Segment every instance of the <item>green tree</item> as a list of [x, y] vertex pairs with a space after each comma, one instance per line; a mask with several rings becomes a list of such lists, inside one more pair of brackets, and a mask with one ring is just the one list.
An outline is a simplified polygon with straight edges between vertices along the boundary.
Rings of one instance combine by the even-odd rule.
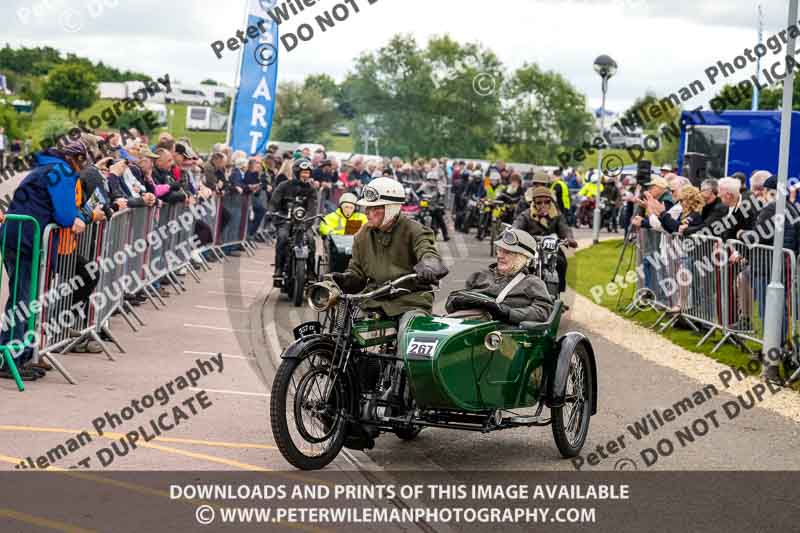
[[674, 133], [680, 129], [680, 118], [682, 110], [681, 106], [667, 107], [661, 105], [662, 99], [655, 92], [649, 91], [642, 97], [637, 98], [624, 115], [631, 116], [638, 110], [646, 110], [657, 107], [660, 111], [659, 116], [654, 118], [655, 112], [640, 113], [640, 116], [648, 118], [642, 126], [643, 133], [647, 136], [658, 139], [658, 149], [654, 152], [645, 153], [643, 158], [649, 160], [655, 164], [676, 164], [678, 156], [679, 136]]
[[526, 64], [515, 71], [503, 88], [503, 120], [498, 123], [498, 139], [511, 150], [511, 158], [516, 161], [544, 163], [556, 163], [558, 153], [565, 147], [580, 146], [583, 141], [590, 136], [594, 127], [593, 117], [586, 109], [586, 98], [559, 74], [551, 71], [544, 72], [535, 64]]
[[[481, 157], [492, 147], [492, 131], [495, 120], [500, 111], [500, 100], [497, 90], [481, 92], [475, 90], [475, 81], [481, 74], [498, 86], [502, 83], [503, 73], [501, 64], [494, 54], [475, 44], [461, 45], [448, 37], [433, 38], [425, 49], [421, 49], [413, 37], [406, 35], [396, 35], [383, 48], [362, 55], [345, 83], [348, 99], [355, 107], [358, 129], [366, 127], [378, 135], [382, 151], [410, 158], [448, 154], [460, 157]], [[365, 124], [368, 118], [374, 125]]]
[[[151, 111], [139, 109], [131, 109], [133, 110], [126, 111], [119, 115], [113, 124], [116, 129], [121, 129], [130, 130], [131, 128], [135, 128], [145, 135], [149, 136], [155, 130], [149, 126], [149, 122], [153, 121], [153, 112]], [[150, 116], [146, 116], [149, 112]]]
[[[750, 110], [752, 106], [753, 89], [752, 85], [748, 85], [744, 88], [737, 85], [728, 85], [723, 86], [711, 102], [712, 107], [722, 110]], [[782, 85], [765, 88], [759, 92], [759, 99], [758, 106], [759, 110], [775, 110], [780, 109], [782, 102], [782, 96], [783, 92]], [[800, 110], [800, 85], [795, 84], [794, 89], [794, 97], [793, 110]]]
[[307, 88], [298, 83], [290, 82], [280, 84], [277, 92], [275, 118], [274, 133], [273, 137], [286, 142], [321, 142], [327, 140], [329, 131], [338, 117], [332, 102], [324, 98], [316, 88]]
[[69, 64], [56, 67], [50, 73], [43, 87], [43, 94], [45, 98], [67, 109], [72, 117], [77, 118], [78, 113], [90, 107], [98, 99], [96, 81], [91, 71], [83, 65]]
[[307, 76], [303, 85], [305, 89], [309, 89], [314, 88], [325, 98], [335, 99], [339, 91], [339, 88], [334, 79], [327, 74], [323, 74], [311, 75]]

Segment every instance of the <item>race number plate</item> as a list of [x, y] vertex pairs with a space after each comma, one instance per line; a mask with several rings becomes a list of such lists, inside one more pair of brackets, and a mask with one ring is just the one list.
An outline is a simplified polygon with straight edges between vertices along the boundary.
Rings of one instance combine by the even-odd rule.
[[317, 335], [321, 333], [322, 329], [322, 325], [318, 322], [309, 322], [300, 325], [293, 329], [293, 333], [296, 340], [306, 336]]
[[408, 343], [407, 355], [418, 357], [433, 357], [434, 353], [439, 341], [435, 339], [415, 338]]

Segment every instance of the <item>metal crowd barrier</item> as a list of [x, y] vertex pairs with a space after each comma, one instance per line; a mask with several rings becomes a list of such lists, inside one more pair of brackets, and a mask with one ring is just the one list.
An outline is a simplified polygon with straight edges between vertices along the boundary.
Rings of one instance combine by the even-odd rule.
[[214, 237], [214, 245], [224, 253], [226, 249], [239, 246], [249, 255], [254, 255], [254, 245], [249, 242], [247, 233], [249, 221], [251, 195], [233, 193], [229, 192], [221, 197], [217, 196], [218, 209]]
[[[751, 351], [745, 341], [763, 345], [766, 292], [771, 277], [772, 247], [735, 240], [724, 242], [718, 238], [698, 235], [687, 238], [640, 227], [636, 240], [637, 290], [628, 311], [649, 308], [661, 314], [652, 327], [660, 326], [663, 331], [682, 321], [697, 332], [702, 328], [707, 331], [697, 345], [701, 346], [718, 331], [723, 335], [711, 351], [716, 352], [725, 342], [732, 342], [747, 351]], [[785, 248], [782, 275], [785, 292], [782, 338], [784, 345], [800, 332], [800, 283], [798, 276], [800, 269], [794, 252]]]
[[99, 343], [103, 352], [110, 360], [114, 359], [97, 333], [97, 318], [103, 312], [94, 296], [99, 279], [90, 272], [90, 265], [101, 260], [103, 250], [109, 250], [103, 246], [106, 234], [106, 222], [88, 224], [83, 234], [75, 234], [70, 228], [61, 228], [54, 224], [48, 225], [43, 233], [39, 289], [39, 299], [41, 303], [41, 313], [39, 325], [39, 347], [36, 359], [43, 356], [71, 383], [76, 383], [56, 355], [68, 351], [78, 344], [93, 340]]
[[[24, 215], [6, 215], [2, 228], [2, 241], [0, 245], [0, 253], [2, 260], [0, 267], [0, 286], [3, 285], [3, 273], [7, 275], [9, 280], [6, 306], [2, 322], [2, 331], [8, 338], [8, 343], [0, 346], [5, 367], [12, 375], [19, 391], [24, 391], [24, 386], [12, 354], [18, 350], [31, 349], [36, 351], [36, 323], [38, 314], [32, 305], [38, 295], [41, 228], [38, 221], [32, 217]], [[22, 234], [26, 225], [31, 225], [33, 238], [31, 249], [27, 250], [22, 240]], [[9, 228], [17, 224], [18, 236], [15, 243], [7, 240]], [[15, 343], [19, 333], [22, 333], [22, 343]], [[19, 332], [16, 328], [24, 328], [25, 332]], [[26, 295], [24, 288], [26, 284], [29, 288]], [[9, 267], [13, 268], [13, 274], [9, 273]], [[24, 277], [19, 274], [29, 274]]]

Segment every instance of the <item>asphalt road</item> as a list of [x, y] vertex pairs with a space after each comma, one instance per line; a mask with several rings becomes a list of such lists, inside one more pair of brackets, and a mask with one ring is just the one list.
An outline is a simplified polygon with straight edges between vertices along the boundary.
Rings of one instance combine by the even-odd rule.
[[[794, 421], [758, 407], [742, 409], [738, 416], [729, 404], [730, 420], [722, 404], [739, 400], [726, 392], [721, 380], [714, 383], [716, 391], [676, 371], [645, 360], [634, 347], [612, 344], [598, 334], [588, 333], [586, 325], [570, 320], [567, 313], [560, 332], [577, 331], [586, 333], [593, 344], [599, 368], [599, 393], [598, 414], [591, 419], [589, 435], [580, 465], [561, 458], [555, 446], [550, 428], [515, 429], [487, 434], [426, 428], [414, 442], [404, 442], [390, 434], [382, 435], [367, 456], [382, 468], [396, 470], [436, 470], [444, 472], [462, 470], [597, 470], [628, 469], [679, 470], [771, 470], [797, 469], [796, 444], [800, 429]], [[479, 243], [474, 237], [457, 234], [453, 241], [438, 243], [451, 271], [436, 299], [435, 312], [441, 312], [446, 295], [451, 291], [462, 288], [469, 274], [491, 263], [488, 242]], [[265, 352], [274, 358], [275, 351], [292, 341], [291, 329], [300, 322], [315, 319], [313, 312], [294, 308], [275, 291], [271, 292], [264, 308], [264, 323], [268, 325]], [[683, 408], [673, 421], [663, 421], [663, 411], [684, 403], [685, 397], [696, 398], [691, 408]], [[637, 423], [651, 426], [648, 435], [638, 431]], [[585, 239], [591, 236], [587, 232], [579, 232], [577, 237]], [[653, 461], [656, 451], [659, 443], [663, 452]], [[653, 409], [662, 414], [662, 421], [654, 416]], [[657, 427], [653, 430], [647, 415]], [[693, 397], [700, 390], [702, 398]], [[571, 294], [564, 298], [572, 303]], [[580, 277], [580, 271], [569, 273]]]

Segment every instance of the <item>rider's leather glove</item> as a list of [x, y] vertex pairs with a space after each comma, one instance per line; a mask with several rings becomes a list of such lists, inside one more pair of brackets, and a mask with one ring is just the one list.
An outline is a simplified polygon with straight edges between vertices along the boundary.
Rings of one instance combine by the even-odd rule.
[[430, 254], [424, 256], [420, 262], [415, 265], [414, 270], [421, 282], [432, 285], [449, 274], [449, 270], [444, 264], [441, 258], [440, 258]]
[[357, 275], [351, 272], [345, 272], [343, 273], [332, 273], [327, 276], [333, 281], [347, 294], [353, 294], [362, 291], [366, 285], [364, 281]]

